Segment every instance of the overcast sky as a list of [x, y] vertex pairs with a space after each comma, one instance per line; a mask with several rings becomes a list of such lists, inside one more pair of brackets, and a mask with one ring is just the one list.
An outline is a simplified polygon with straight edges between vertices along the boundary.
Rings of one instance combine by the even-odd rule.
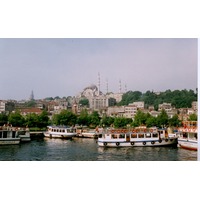
[[127, 90], [146, 92], [147, 90], [162, 91], [169, 89], [174, 90], [191, 89], [195, 90], [197, 87], [197, 39], [0, 39], [0, 99], [14, 99], [18, 100], [25, 99], [29, 99], [32, 89], [36, 99], [59, 96], [75, 96], [85, 88], [91, 84], [98, 84], [98, 73], [100, 73], [101, 85], [101, 91], [106, 94], [106, 80], [108, 80], [108, 88], [109, 92], [119, 92], [119, 80], [121, 80], [122, 92], [125, 92], [125, 85], [127, 85]]

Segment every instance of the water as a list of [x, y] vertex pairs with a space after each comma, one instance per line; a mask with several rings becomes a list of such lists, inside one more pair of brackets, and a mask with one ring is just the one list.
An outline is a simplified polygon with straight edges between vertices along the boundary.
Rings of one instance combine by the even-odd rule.
[[46, 138], [40, 139], [34, 139], [30, 142], [17, 145], [0, 146], [0, 160], [3, 161], [197, 161], [197, 151], [191, 151], [176, 147], [132, 147], [110, 148], [98, 147], [96, 140], [88, 138], [75, 138], [71, 140], [54, 139]]

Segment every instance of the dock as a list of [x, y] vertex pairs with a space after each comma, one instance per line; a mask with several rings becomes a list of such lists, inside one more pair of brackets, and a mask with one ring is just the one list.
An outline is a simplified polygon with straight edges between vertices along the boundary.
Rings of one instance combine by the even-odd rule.
[[43, 138], [44, 136], [44, 131], [33, 131], [31, 132], [30, 133], [30, 137], [33, 138]]

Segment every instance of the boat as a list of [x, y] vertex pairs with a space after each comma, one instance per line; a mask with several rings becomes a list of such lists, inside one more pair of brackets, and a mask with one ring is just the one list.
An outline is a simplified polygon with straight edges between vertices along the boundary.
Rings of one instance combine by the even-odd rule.
[[98, 137], [98, 132], [97, 134], [96, 130], [84, 130], [78, 134], [78, 137], [88, 138], [92, 138], [97, 139]]
[[76, 134], [76, 129], [74, 127], [58, 126], [47, 126], [47, 130], [48, 131], [44, 132], [44, 136], [46, 137], [53, 138], [60, 138], [64, 139], [71, 138], [75, 136], [76, 136], [77, 132]]
[[28, 128], [16, 128], [18, 136], [19, 136], [21, 142], [27, 142], [31, 141], [30, 132]]
[[198, 147], [198, 142], [197, 135], [198, 137], [197, 126], [197, 121], [183, 121], [183, 126], [178, 129], [179, 134], [178, 141], [178, 146], [185, 149], [197, 151]]
[[97, 139], [99, 134], [103, 132], [101, 131], [104, 129], [100, 128], [97, 127], [96, 129], [81, 129], [77, 130], [77, 137], [90, 138], [92, 138]]
[[11, 126], [5, 125], [1, 127], [0, 128], [0, 145], [7, 145], [14, 144], [18, 144], [20, 143], [20, 139], [18, 135], [16, 130], [12, 128], [14, 127]]
[[131, 130], [123, 129], [116, 129], [106, 130], [103, 134], [99, 134], [98, 140], [98, 144], [99, 146], [110, 147], [139, 147], [148, 146], [152, 147], [157, 146], [168, 146], [173, 145], [177, 146], [177, 140], [178, 136], [176, 134], [170, 133], [167, 132], [167, 129], [158, 129], [155, 127], [150, 128], [142, 127], [138, 127]]

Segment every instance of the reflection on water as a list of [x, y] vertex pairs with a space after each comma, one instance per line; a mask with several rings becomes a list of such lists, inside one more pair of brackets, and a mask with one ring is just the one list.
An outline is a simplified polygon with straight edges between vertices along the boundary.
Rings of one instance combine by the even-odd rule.
[[197, 160], [197, 152], [183, 149], [176, 147], [126, 147], [114, 148], [98, 147], [96, 140], [88, 138], [75, 138], [71, 140], [61, 139], [55, 139], [46, 138], [42, 139], [36, 139], [24, 144], [16, 145], [0, 146], [0, 160], [9, 160], [13, 161], [17, 160], [26, 161], [182, 161], [182, 160], [186, 161]]

